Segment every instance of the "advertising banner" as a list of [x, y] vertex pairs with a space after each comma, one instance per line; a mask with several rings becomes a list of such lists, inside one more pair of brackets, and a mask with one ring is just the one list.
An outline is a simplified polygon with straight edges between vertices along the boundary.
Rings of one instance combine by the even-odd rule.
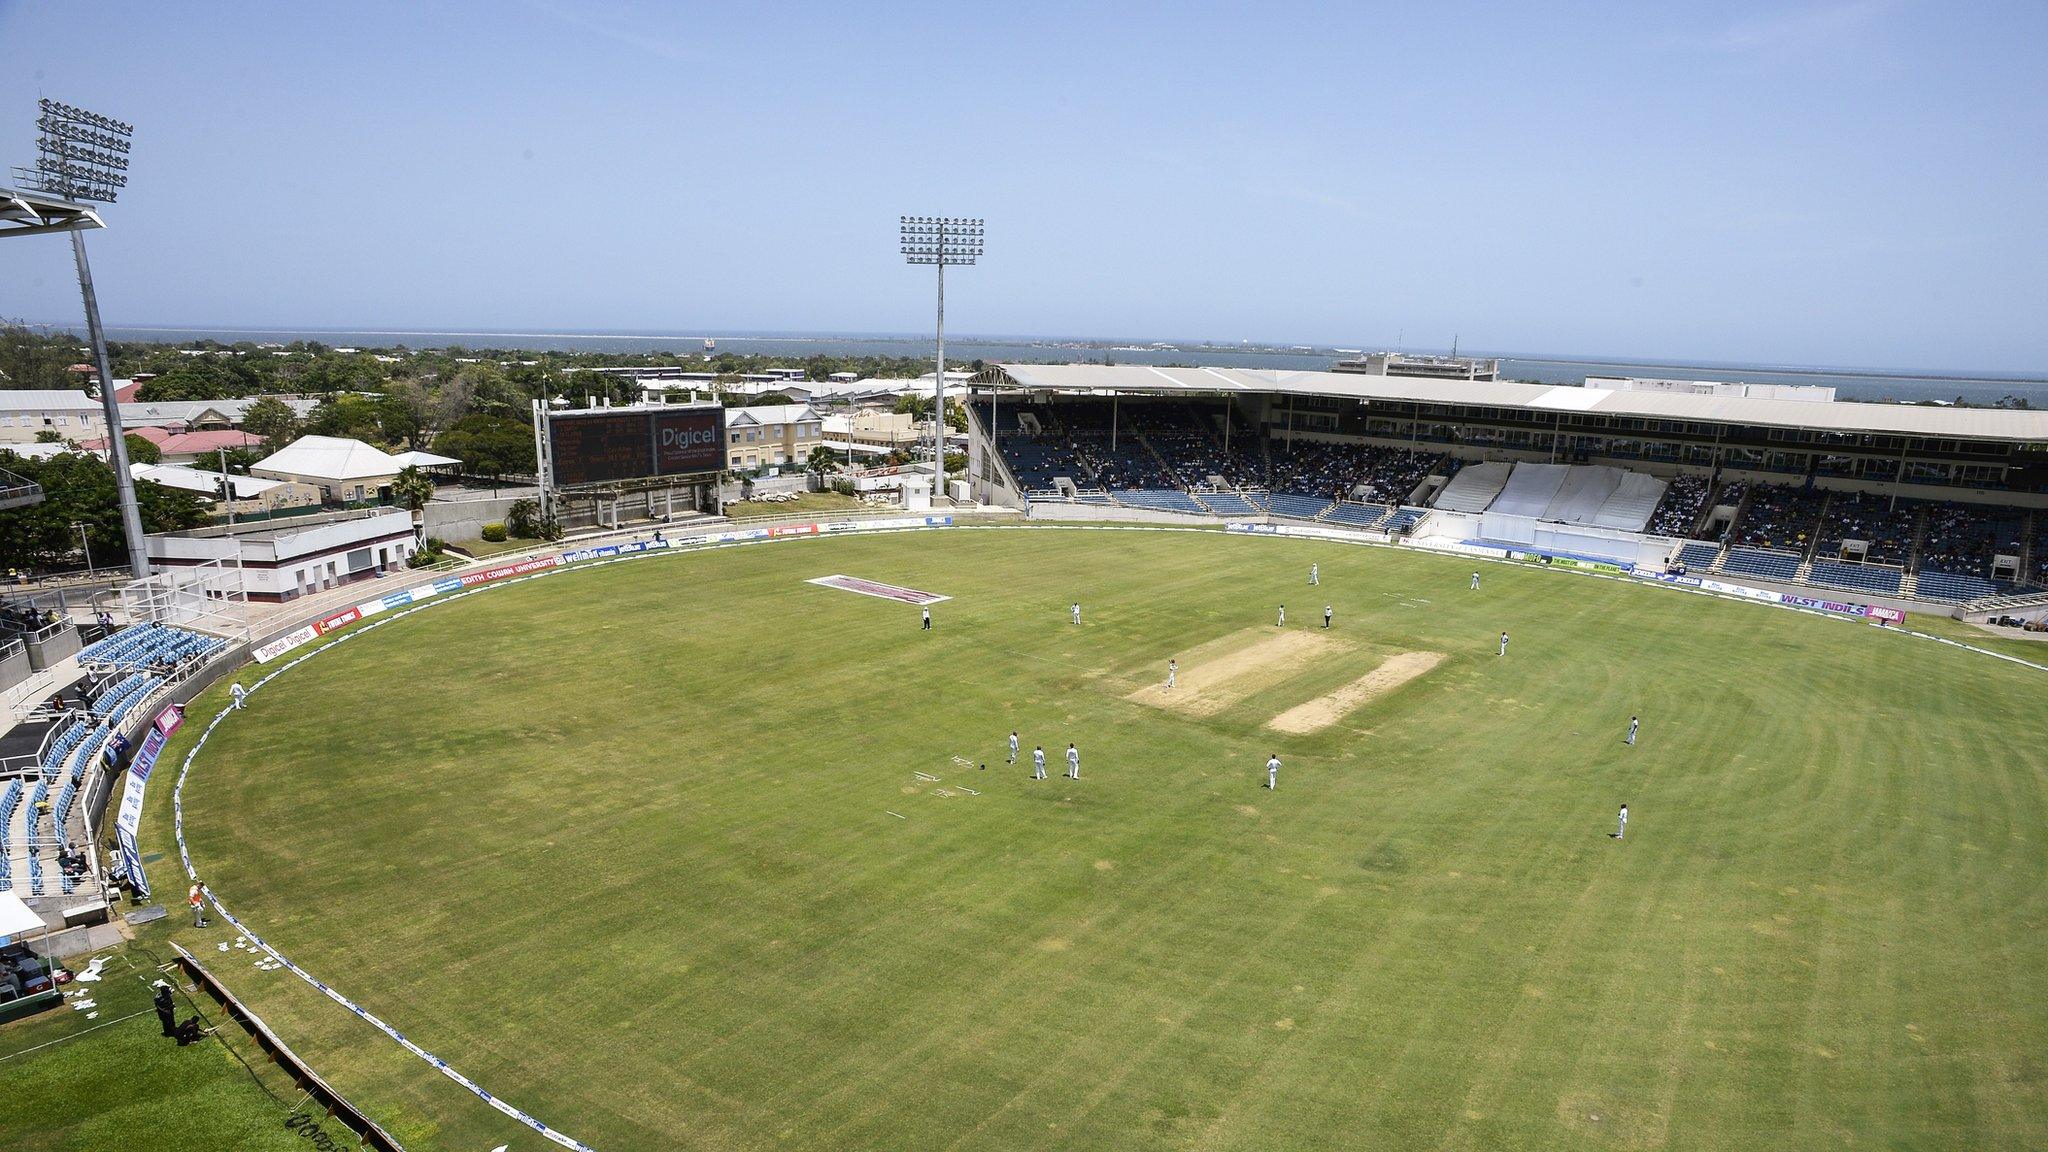
[[323, 618], [317, 625], [317, 631], [322, 634], [341, 628], [360, 619], [362, 614], [358, 608], [352, 607]]
[[138, 843], [139, 826], [148, 778], [170, 735], [183, 723], [183, 710], [173, 705], [157, 717], [129, 767], [129, 779], [117, 814], [116, 827], [117, 854], [123, 868], [139, 892], [146, 897], [149, 891]]
[[305, 643], [314, 639], [320, 634], [314, 626], [309, 624], [277, 638], [256, 648], [253, 654], [258, 663], [266, 663]]
[[654, 453], [654, 476], [664, 476], [721, 471], [725, 467], [723, 409], [699, 408], [675, 410], [657, 410], [653, 417]]

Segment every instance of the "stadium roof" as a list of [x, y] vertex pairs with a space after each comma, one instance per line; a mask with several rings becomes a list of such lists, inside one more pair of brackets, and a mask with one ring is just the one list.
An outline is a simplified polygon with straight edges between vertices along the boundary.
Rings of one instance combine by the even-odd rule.
[[354, 439], [308, 435], [257, 463], [252, 470], [331, 480], [348, 480], [392, 476], [403, 468], [393, 457], [370, 445]]
[[1939, 407], [1860, 402], [1834, 402], [1616, 391], [1508, 381], [1486, 382], [1314, 371], [1285, 371], [1232, 368], [1163, 368], [1139, 365], [1003, 364], [996, 366], [1017, 386], [1038, 389], [1161, 393], [1265, 392], [1292, 395], [1584, 413], [1617, 417], [1964, 439], [2048, 443], [2048, 412], [2002, 409]]

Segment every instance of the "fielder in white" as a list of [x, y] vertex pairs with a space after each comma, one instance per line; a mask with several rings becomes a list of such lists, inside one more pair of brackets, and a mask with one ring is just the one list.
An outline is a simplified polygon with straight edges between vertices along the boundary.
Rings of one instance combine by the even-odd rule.
[[1628, 805], [1622, 804], [1619, 811], [1617, 830], [1613, 837], [1618, 840], [1624, 838], [1628, 816]]
[[1177, 659], [1169, 659], [1168, 672], [1166, 682], [1166, 688], [1171, 689], [1176, 686], [1177, 678]]
[[1319, 585], [1319, 563], [1312, 563], [1308, 582], [1310, 586], [1315, 586]]
[[1274, 754], [1267, 762], [1268, 781], [1267, 786], [1269, 790], [1277, 790], [1277, 776], [1282, 761]]
[[1498, 655], [1504, 657], [1509, 641], [1509, 637], [1507, 632], [1503, 631], [1500, 637]]
[[1015, 730], [1009, 735], [1008, 742], [1009, 755], [1007, 762], [1014, 764], [1017, 760], [1019, 752], [1019, 736]]
[[1635, 743], [1639, 727], [1639, 717], [1632, 716], [1630, 722], [1628, 733], [1625, 742], [1632, 747]]
[[1284, 627], [1285, 623], [1285, 610], [1284, 604], [1279, 606], [1276, 626], [1280, 627]]
[[1076, 625], [1081, 624], [1081, 607], [1078, 602], [1072, 604], [1070, 611], [1071, 622]]
[[1066, 759], [1069, 767], [1066, 776], [1078, 780], [1080, 773], [1080, 759], [1077, 749], [1071, 742], [1066, 752]]
[[1045, 757], [1042, 746], [1034, 748], [1033, 758], [1034, 766], [1034, 780], [1046, 780]]
[[1480, 573], [1475, 570], [1472, 574], [1470, 588], [1476, 591], [1480, 586]]
[[239, 682], [234, 682], [230, 690], [233, 702], [233, 707], [238, 710], [243, 708], [247, 692]]

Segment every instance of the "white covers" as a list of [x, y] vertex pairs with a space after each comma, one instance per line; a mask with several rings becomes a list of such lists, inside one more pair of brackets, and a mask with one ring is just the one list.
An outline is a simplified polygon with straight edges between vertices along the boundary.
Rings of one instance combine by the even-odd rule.
[[1436, 500], [1435, 507], [1449, 511], [1478, 513], [1485, 510], [1500, 493], [1508, 479], [1512, 465], [1505, 463], [1482, 463], [1465, 467], [1455, 475]]
[[1646, 474], [1624, 471], [1616, 488], [1591, 521], [1597, 526], [1641, 532], [1646, 529], [1668, 486], [1666, 481]]
[[1518, 463], [1497, 499], [1488, 507], [1487, 511], [1507, 515], [1551, 519], [1547, 513], [1571, 469], [1566, 466], [1549, 464]]

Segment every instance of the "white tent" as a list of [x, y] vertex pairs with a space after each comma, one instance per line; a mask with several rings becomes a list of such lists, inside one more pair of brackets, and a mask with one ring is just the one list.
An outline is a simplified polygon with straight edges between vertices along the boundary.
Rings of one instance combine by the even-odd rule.
[[48, 928], [41, 916], [32, 911], [20, 897], [9, 891], [0, 891], [0, 948], [12, 945], [20, 938], [35, 934], [47, 934]]

